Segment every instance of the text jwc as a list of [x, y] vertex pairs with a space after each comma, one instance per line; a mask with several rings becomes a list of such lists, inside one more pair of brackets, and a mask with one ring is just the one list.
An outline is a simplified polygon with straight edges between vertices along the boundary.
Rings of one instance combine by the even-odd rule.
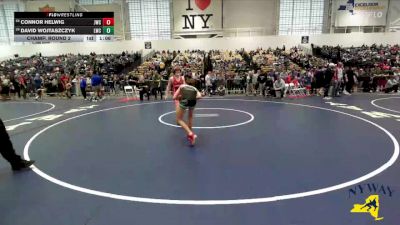
[[[202, 27], [203, 29], [207, 29], [210, 28], [207, 24], [207, 23], [209, 20], [213, 15], [214, 14], [199, 14], [195, 15], [182, 15], [182, 16], [184, 19], [185, 26], [181, 29], [194, 29], [195, 27], [195, 19], [196, 17], [200, 17], [203, 22], [203, 26]], [[191, 0], [188, 0], [188, 9], [187, 7], [186, 11], [193, 11], [193, 9], [191, 6]]]
[[349, 189], [349, 198], [353, 195], [368, 193], [372, 193], [388, 195], [390, 197], [392, 197], [394, 190], [387, 186], [371, 183], [367, 183], [369, 184], [361, 184], [357, 185], [353, 188]]

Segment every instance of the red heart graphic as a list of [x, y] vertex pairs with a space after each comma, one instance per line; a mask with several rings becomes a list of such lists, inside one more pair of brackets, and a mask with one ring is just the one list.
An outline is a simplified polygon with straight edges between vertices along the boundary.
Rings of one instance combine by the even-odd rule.
[[195, 0], [195, 2], [199, 9], [200, 8], [201, 10], [205, 10], [210, 5], [211, 1], [212, 0]]

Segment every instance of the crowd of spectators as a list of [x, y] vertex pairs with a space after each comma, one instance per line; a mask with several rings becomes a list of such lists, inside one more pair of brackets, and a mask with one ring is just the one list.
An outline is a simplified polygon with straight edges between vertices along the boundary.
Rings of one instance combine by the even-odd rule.
[[328, 59], [334, 63], [341, 62], [346, 66], [367, 68], [380, 67], [383, 69], [387, 69], [390, 67], [398, 67], [400, 64], [399, 58], [400, 54], [400, 49], [398, 45], [373, 45], [369, 46], [363, 45], [359, 47], [351, 47], [345, 48], [338, 46], [335, 47], [331, 46], [313, 46], [313, 52], [315, 56], [323, 58]]
[[284, 97], [295, 92], [291, 90], [304, 90], [304, 95], [320, 95], [327, 99], [344, 94], [348, 95], [360, 89], [365, 92], [397, 92], [400, 72], [399, 67], [400, 49], [398, 45], [390, 46], [381, 46], [373, 45], [347, 48], [328, 46], [313, 46], [313, 55], [304, 53], [301, 49], [295, 48], [258, 49], [250, 51], [243, 50], [227, 51], [213, 50], [208, 52], [199, 50], [175, 51], [161, 51], [153, 52], [151, 56], [141, 63], [141, 54], [124, 52], [119, 54], [98, 55], [94, 53], [87, 55], [77, 55], [69, 54], [52, 57], [45, 57], [40, 54], [29, 57], [15, 57], [0, 63], [0, 82], [2, 97], [7, 98], [26, 97], [31, 94], [40, 99], [45, 89], [48, 94], [70, 97], [74, 95], [82, 95], [85, 99], [89, 93], [100, 99], [105, 93], [119, 94], [127, 84], [134, 87], [140, 92], [141, 101], [145, 96], [149, 99], [151, 95], [162, 97], [167, 82], [174, 68], [179, 67], [184, 76], [190, 76], [196, 80], [196, 87], [209, 95], [242, 93], [248, 95], [255, 95]]
[[82, 80], [89, 81], [85, 85], [90, 88], [92, 77], [96, 74], [101, 75], [101, 84], [105, 84], [111, 81], [114, 83], [114, 77], [132, 68], [141, 63], [141, 53], [128, 53], [127, 51], [120, 54], [114, 54], [98, 55], [93, 52], [88, 55], [81, 55], [67, 54], [56, 56], [43, 56], [39, 53], [30, 57], [20, 57], [16, 55], [11, 59], [0, 62], [0, 91], [3, 99], [18, 98], [36, 97], [37, 99], [41, 97], [44, 90], [50, 95], [55, 95], [69, 97], [73, 94], [80, 94], [82, 85]]
[[397, 92], [399, 78], [400, 56], [400, 49], [399, 45], [374, 45], [376, 44], [370, 46], [364, 45], [357, 47], [344, 48], [339, 46], [334, 47], [332, 46], [313, 46], [313, 52], [316, 57], [322, 58], [329, 62], [342, 65], [344, 68], [345, 80], [349, 71], [350, 77], [354, 77], [354, 84], [361, 88], [363, 92], [375, 92], [379, 91], [387, 93], [392, 92]]

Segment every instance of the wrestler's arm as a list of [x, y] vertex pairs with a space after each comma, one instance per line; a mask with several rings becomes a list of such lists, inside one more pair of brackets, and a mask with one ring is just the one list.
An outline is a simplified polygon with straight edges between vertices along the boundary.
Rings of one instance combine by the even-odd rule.
[[181, 97], [181, 87], [179, 87], [177, 91], [175, 93], [173, 97], [173, 100], [179, 100]]

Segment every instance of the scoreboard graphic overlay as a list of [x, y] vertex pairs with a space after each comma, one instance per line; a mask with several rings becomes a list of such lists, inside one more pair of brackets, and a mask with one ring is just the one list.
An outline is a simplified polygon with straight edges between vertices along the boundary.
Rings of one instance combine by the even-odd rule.
[[89, 42], [110, 41], [114, 41], [114, 12], [14, 12], [14, 41], [17, 42]]

